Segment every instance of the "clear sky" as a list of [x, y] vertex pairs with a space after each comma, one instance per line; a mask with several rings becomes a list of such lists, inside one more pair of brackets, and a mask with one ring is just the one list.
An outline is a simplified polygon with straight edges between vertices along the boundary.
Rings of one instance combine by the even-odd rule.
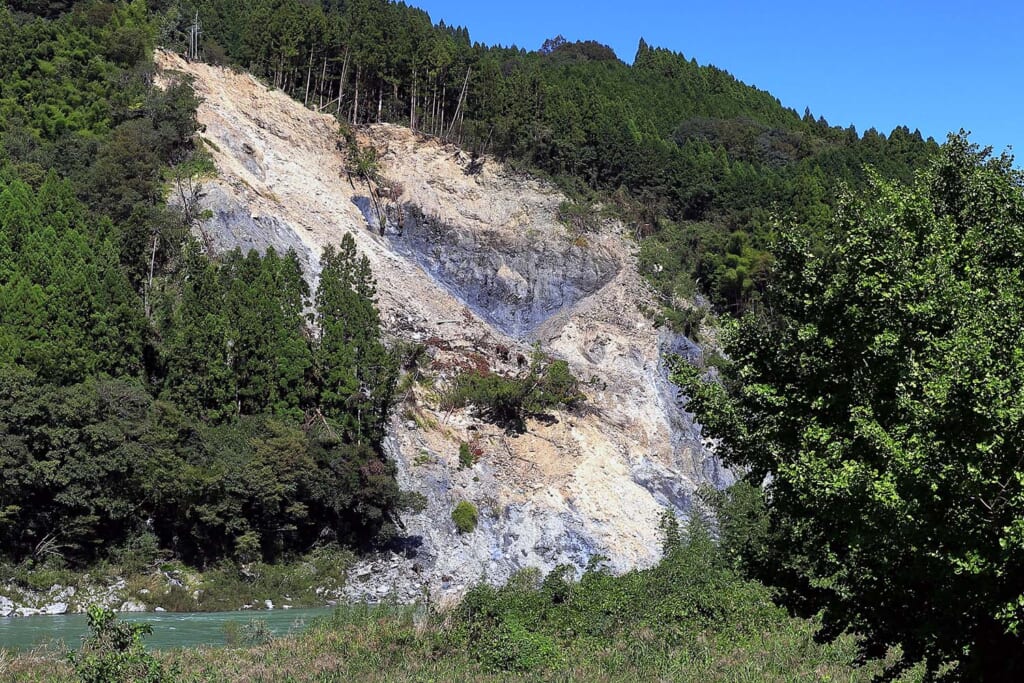
[[1001, 150], [1012, 145], [1020, 167], [1024, 162], [1024, 3], [1005, 0], [920, 1], [770, 2], [635, 0], [606, 1], [516, 0], [496, 3], [485, 0], [405, 0], [429, 12], [431, 19], [469, 28], [472, 41], [538, 49], [545, 39], [562, 33], [568, 40], [594, 40], [611, 46], [623, 61], [632, 62], [639, 39], [725, 69], [742, 81], [768, 91], [802, 114], [806, 106], [833, 125], [855, 125], [860, 132], [872, 127], [886, 133], [901, 124], [943, 142], [947, 132], [964, 128], [973, 132], [972, 141]]

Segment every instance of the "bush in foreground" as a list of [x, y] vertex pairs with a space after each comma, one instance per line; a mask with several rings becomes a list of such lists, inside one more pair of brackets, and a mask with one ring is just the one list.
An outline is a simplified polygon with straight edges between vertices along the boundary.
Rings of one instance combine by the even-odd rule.
[[83, 683], [119, 683], [126, 680], [135, 683], [168, 683], [173, 680], [163, 664], [146, 651], [141, 638], [153, 631], [149, 624], [131, 624], [118, 621], [113, 610], [93, 605], [88, 610], [89, 635], [84, 638], [80, 652], [69, 654], [69, 659], [79, 680]]

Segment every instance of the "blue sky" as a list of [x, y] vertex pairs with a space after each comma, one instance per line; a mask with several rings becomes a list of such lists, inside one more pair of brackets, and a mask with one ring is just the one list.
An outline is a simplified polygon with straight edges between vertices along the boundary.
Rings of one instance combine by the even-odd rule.
[[1024, 2], [896, 2], [764, 2], [634, 0], [606, 2], [520, 0], [499, 3], [482, 0], [406, 0], [430, 13], [431, 19], [468, 27], [472, 40], [538, 49], [546, 38], [561, 34], [570, 40], [592, 39], [611, 46], [623, 61], [632, 62], [640, 36], [653, 46], [665, 47], [725, 69], [744, 82], [772, 92], [783, 104], [802, 113], [808, 105], [816, 117], [823, 115], [832, 125], [855, 125], [860, 132], [872, 127], [887, 133], [896, 125], [906, 125], [942, 142], [947, 132], [964, 128], [973, 132], [972, 140], [1000, 151], [1012, 144], [1019, 167], [1024, 161]]

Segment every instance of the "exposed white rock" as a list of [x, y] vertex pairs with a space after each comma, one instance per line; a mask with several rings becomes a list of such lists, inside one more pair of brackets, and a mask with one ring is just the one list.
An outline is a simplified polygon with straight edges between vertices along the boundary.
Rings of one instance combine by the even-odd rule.
[[0, 617], [8, 617], [14, 612], [15, 608], [14, 603], [8, 598], [4, 596], [0, 596]]
[[145, 612], [147, 607], [143, 604], [132, 600], [127, 600], [122, 603], [118, 610], [121, 612]]
[[58, 615], [67, 613], [68, 609], [68, 604], [64, 602], [56, 602], [47, 605], [42, 608], [41, 613], [51, 615]]

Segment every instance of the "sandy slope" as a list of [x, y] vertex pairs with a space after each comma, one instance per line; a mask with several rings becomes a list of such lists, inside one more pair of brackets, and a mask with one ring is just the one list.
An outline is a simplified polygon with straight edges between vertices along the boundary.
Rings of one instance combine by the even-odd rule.
[[[399, 465], [403, 485], [426, 494], [429, 509], [405, 520], [409, 537], [405, 553], [380, 558], [357, 570], [349, 597], [397, 592], [404, 600], [420, 595], [425, 584], [433, 592], [456, 591], [482, 576], [497, 582], [526, 565], [549, 569], [563, 561], [582, 567], [594, 553], [604, 554], [618, 570], [649, 563], [659, 555], [657, 519], [665, 504], [685, 511], [699, 482], [720, 483], [729, 477], [701, 445], [699, 430], [678, 407], [675, 391], [663, 378], [661, 350], [686, 343], [658, 332], [636, 307], [650, 297], [635, 268], [634, 247], [612, 227], [576, 246], [554, 216], [562, 197], [544, 184], [508, 173], [501, 165], [488, 160], [479, 173], [466, 173], [469, 157], [457, 149], [395, 126], [374, 126], [359, 132], [360, 141], [378, 149], [383, 175], [402, 191], [386, 203], [414, 229], [412, 206], [432, 224], [416, 238], [392, 225], [383, 237], [367, 223], [368, 190], [364, 182], [347, 180], [334, 118], [311, 111], [251, 77], [159, 53], [161, 69], [189, 73], [203, 102], [199, 109], [202, 137], [211, 143], [219, 178], [206, 182], [204, 202], [215, 215], [203, 228], [213, 246], [295, 247], [315, 280], [320, 250], [350, 231], [374, 268], [383, 320], [390, 334], [428, 344], [435, 390], [460, 367], [485, 365], [497, 372], [510, 372], [535, 339], [550, 353], [567, 360], [580, 378], [594, 379], [585, 409], [573, 414], [557, 414], [557, 423], [531, 422], [528, 434], [513, 437], [460, 411], [450, 415], [436, 408], [436, 393], [419, 385], [396, 410], [387, 448]], [[451, 506], [465, 498], [481, 509], [481, 524], [472, 534], [457, 535], [450, 518]], [[460, 440], [479, 442], [486, 455], [473, 468], [458, 470], [457, 453]], [[521, 305], [544, 314], [522, 329], [500, 325], [501, 316], [517, 316]], [[502, 347], [511, 349], [507, 362]]]

